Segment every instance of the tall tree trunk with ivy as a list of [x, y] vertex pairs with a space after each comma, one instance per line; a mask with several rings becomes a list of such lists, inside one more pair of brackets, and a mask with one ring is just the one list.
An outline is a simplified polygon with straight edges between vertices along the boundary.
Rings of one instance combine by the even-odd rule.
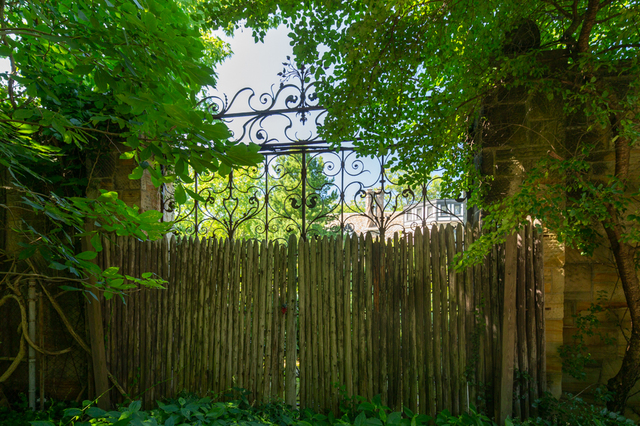
[[[640, 282], [638, 278], [636, 261], [637, 247], [624, 241], [625, 226], [619, 210], [615, 205], [624, 205], [623, 200], [618, 199], [606, 205], [610, 217], [603, 225], [615, 260], [624, 293], [626, 298], [631, 320], [631, 333], [621, 367], [617, 374], [608, 381], [608, 388], [613, 394], [613, 398], [608, 404], [608, 408], [612, 411], [623, 412], [630, 392], [640, 377]], [[619, 115], [612, 120], [613, 134], [615, 138], [615, 177], [622, 185], [623, 191], [628, 191], [631, 153], [631, 142], [628, 138], [619, 136], [617, 128], [624, 117]]]

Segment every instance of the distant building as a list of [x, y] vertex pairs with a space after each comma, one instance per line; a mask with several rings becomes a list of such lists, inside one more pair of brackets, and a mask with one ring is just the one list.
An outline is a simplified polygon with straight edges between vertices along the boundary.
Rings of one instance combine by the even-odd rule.
[[[392, 238], [395, 233], [412, 233], [415, 228], [424, 226], [430, 227], [436, 224], [440, 225], [466, 223], [467, 219], [466, 201], [459, 201], [452, 199], [425, 200], [420, 202], [399, 206], [389, 201], [385, 202], [384, 195], [380, 192], [374, 192], [370, 190], [366, 195], [364, 211], [358, 212], [343, 213], [342, 220], [346, 232], [360, 234], [371, 233], [375, 236], [379, 236], [382, 228], [386, 238]], [[338, 224], [338, 219], [329, 225], [334, 226]]]

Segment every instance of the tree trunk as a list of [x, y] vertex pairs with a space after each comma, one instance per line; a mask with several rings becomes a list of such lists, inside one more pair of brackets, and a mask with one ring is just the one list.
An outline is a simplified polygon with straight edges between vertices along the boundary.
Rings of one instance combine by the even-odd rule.
[[[98, 398], [97, 404], [99, 408], [106, 410], [112, 409], [109, 391], [109, 383], [106, 359], [101, 303], [102, 294], [96, 287], [96, 277], [90, 274], [89, 279], [90, 291], [94, 296], [86, 295], [86, 309], [91, 349], [93, 372], [95, 383], [95, 398]], [[87, 235], [82, 238], [82, 251], [93, 250], [90, 241], [91, 236]], [[98, 195], [98, 190], [90, 186], [87, 190], [87, 198], [96, 199]], [[85, 224], [85, 232], [90, 233], [94, 228], [93, 224], [88, 221]]]
[[614, 229], [607, 229], [607, 233], [614, 255], [630, 313], [631, 321], [631, 337], [628, 343], [621, 367], [617, 374], [607, 382], [608, 391], [613, 392], [613, 400], [607, 403], [607, 407], [610, 411], [623, 412], [630, 392], [640, 377], [640, 286], [635, 269], [634, 256], [635, 249], [627, 244], [619, 242]]
[[[623, 241], [624, 231], [624, 218], [614, 205], [614, 202], [606, 205], [610, 218], [603, 223], [615, 260], [630, 314], [631, 324], [631, 337], [628, 343], [621, 367], [617, 374], [607, 382], [608, 389], [613, 393], [613, 400], [607, 404], [610, 411], [623, 412], [630, 392], [640, 377], [640, 283], [637, 276], [635, 260], [636, 248]], [[631, 152], [631, 144], [628, 139], [617, 134], [617, 126], [623, 117], [613, 117], [612, 130], [618, 137], [615, 141], [615, 176], [627, 189]]]

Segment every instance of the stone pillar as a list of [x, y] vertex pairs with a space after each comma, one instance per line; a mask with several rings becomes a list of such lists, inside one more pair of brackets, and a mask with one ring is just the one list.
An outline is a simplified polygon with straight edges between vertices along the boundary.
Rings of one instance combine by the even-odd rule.
[[[525, 174], [543, 157], [549, 155], [566, 155], [565, 140], [565, 125], [561, 104], [555, 103], [541, 96], [530, 96], [523, 87], [510, 90], [501, 90], [493, 96], [487, 99], [484, 114], [485, 120], [480, 135], [483, 149], [481, 169], [482, 173], [494, 178], [488, 196], [490, 200], [498, 200], [515, 192], [518, 188]], [[544, 238], [545, 319], [546, 328], [547, 380], [549, 390], [558, 398], [561, 394], [563, 377], [560, 358], [557, 350], [563, 343], [564, 297], [565, 285], [565, 248], [552, 233], [546, 232]]]
[[[626, 302], [618, 277], [616, 266], [605, 238], [592, 257], [586, 257], [577, 250], [560, 243], [552, 232], [546, 231], [544, 238], [544, 265], [547, 377], [549, 390], [557, 397], [563, 392], [579, 393], [588, 388], [595, 389], [597, 384], [603, 384], [619, 370], [626, 346], [625, 329], [628, 336], [629, 321]], [[521, 87], [509, 90], [503, 89], [486, 99], [483, 124], [477, 133], [482, 143], [481, 173], [494, 177], [488, 196], [491, 201], [496, 201], [515, 192], [528, 170], [544, 157], [571, 158], [581, 144], [588, 143], [594, 147], [589, 157], [592, 180], [606, 182], [614, 172], [615, 160], [612, 139], [608, 129], [599, 130], [582, 114], [566, 115], [563, 110], [562, 100], [556, 99], [549, 100], [545, 95], [531, 96]], [[572, 344], [578, 330], [576, 318], [589, 313], [589, 309], [605, 291], [607, 296], [602, 303], [607, 310], [596, 315], [601, 325], [594, 336], [584, 336], [592, 360], [585, 368], [586, 380], [578, 380], [563, 372], [558, 349], [562, 344]], [[640, 185], [640, 150], [636, 149], [632, 153], [631, 163], [632, 187]], [[604, 79], [615, 79], [610, 85], [627, 90], [630, 84], [623, 78], [603, 76]], [[640, 392], [629, 400], [629, 405], [640, 405]], [[639, 383], [632, 394], [640, 389]]]

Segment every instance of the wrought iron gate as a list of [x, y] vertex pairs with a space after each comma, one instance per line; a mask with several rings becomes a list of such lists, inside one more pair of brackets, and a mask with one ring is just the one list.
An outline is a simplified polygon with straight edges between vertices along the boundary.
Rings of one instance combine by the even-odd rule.
[[[225, 95], [208, 97], [203, 101], [214, 116], [228, 123], [238, 143], [259, 143], [265, 161], [258, 167], [234, 171], [227, 176], [194, 174], [191, 188], [201, 199], [190, 199], [185, 205], [176, 205], [169, 187], [165, 189], [164, 211], [173, 213], [177, 234], [237, 238], [253, 238], [286, 241], [291, 233], [301, 237], [371, 232], [375, 235], [390, 237], [395, 232], [409, 232], [417, 226], [425, 226], [433, 223], [466, 222], [465, 200], [437, 200], [438, 178], [433, 179], [417, 188], [401, 187], [398, 183], [399, 175], [390, 173], [387, 166], [391, 154], [370, 158], [359, 157], [354, 150], [354, 143], [346, 140], [336, 144], [323, 139], [317, 131], [328, 111], [318, 104], [314, 82], [309, 82], [309, 72], [304, 66], [297, 70], [289, 60], [280, 73], [281, 82], [276, 90], [258, 95], [252, 88], [241, 89], [230, 99]], [[237, 106], [246, 100], [246, 110]]]

